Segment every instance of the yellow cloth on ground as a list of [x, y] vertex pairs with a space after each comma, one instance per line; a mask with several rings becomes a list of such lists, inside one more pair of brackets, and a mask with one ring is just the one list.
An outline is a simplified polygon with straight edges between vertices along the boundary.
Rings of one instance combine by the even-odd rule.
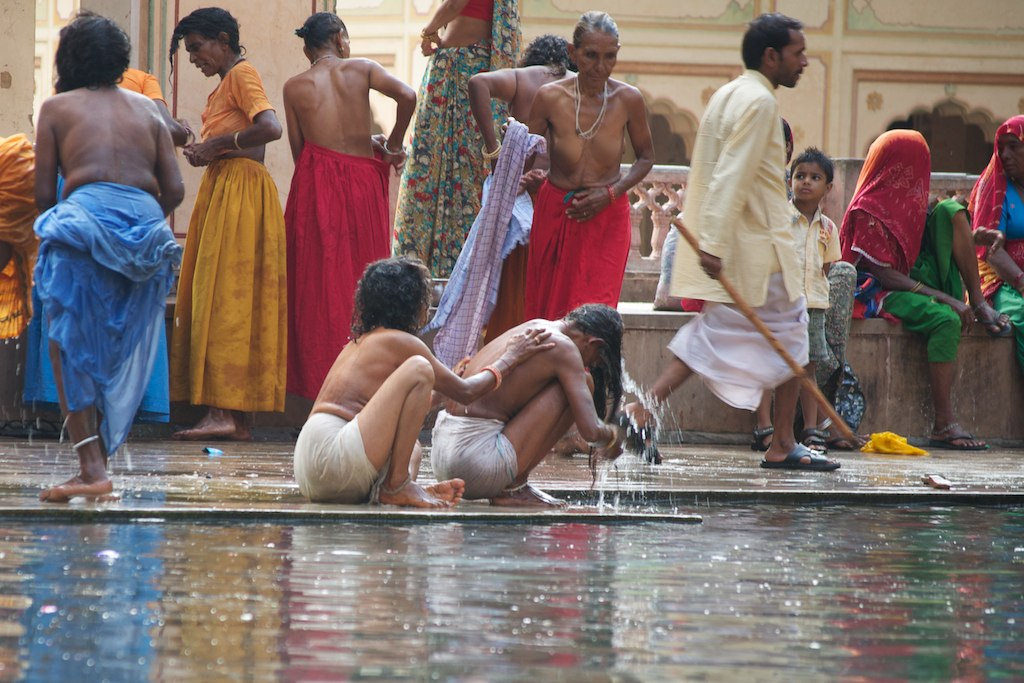
[[263, 164], [244, 158], [213, 161], [204, 173], [191, 218], [180, 275], [170, 357], [170, 393], [172, 401], [187, 400], [195, 404], [242, 411], [284, 411], [287, 327], [285, 225], [276, 185]]
[[0, 241], [9, 244], [12, 249], [11, 259], [0, 271], [0, 339], [15, 338], [25, 330], [31, 316], [31, 297], [32, 277], [38, 249], [38, 240], [33, 230], [33, 225], [37, 215], [34, 192], [34, 153], [31, 143], [25, 135], [19, 134], [6, 138], [0, 138]]
[[871, 453], [918, 456], [927, 455], [927, 451], [913, 446], [908, 443], [906, 438], [892, 432], [883, 432], [879, 433], [872, 433], [868, 443], [863, 446], [860, 450], [866, 453]]

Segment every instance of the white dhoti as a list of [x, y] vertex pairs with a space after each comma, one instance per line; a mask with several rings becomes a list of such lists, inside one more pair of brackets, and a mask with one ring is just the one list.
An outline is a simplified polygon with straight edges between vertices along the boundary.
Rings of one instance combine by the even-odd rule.
[[[701, 377], [710, 390], [724, 402], [734, 407], [754, 411], [757, 407], [764, 391], [775, 388], [793, 376], [791, 369], [735, 305], [707, 301], [703, 310], [694, 320], [682, 327], [667, 348]], [[806, 303], [803, 295], [793, 302], [789, 298], [780, 272], [770, 275], [767, 297], [764, 305], [753, 310], [800, 366], [807, 365], [809, 351]]]

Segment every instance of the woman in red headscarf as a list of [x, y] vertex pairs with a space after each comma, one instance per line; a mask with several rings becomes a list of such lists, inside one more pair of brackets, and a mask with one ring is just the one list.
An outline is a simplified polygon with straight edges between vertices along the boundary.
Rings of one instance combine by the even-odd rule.
[[1024, 115], [1018, 115], [1004, 122], [997, 131], [993, 156], [971, 193], [969, 202], [975, 232], [997, 230], [1005, 240], [1005, 249], [979, 247], [978, 252], [982, 289], [998, 311], [1009, 318], [1016, 331], [1016, 356], [1024, 369]]
[[[988, 447], [958, 424], [953, 414], [951, 391], [962, 326], [978, 320], [997, 333], [1005, 323], [985, 300], [981, 292], [972, 236], [964, 207], [951, 200], [940, 203], [929, 217], [930, 151], [924, 138], [917, 131], [897, 130], [884, 133], [871, 145], [840, 231], [843, 259], [858, 267], [858, 300], [854, 317], [870, 317], [883, 314], [899, 319], [906, 329], [926, 336], [934, 417], [930, 446], [960, 450], [980, 450]], [[971, 306], [963, 301], [965, 284]]]

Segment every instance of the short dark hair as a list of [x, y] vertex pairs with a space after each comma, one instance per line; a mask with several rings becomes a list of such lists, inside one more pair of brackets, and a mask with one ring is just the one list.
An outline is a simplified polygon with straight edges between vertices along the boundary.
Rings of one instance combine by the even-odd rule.
[[126, 33], [111, 20], [91, 12], [83, 11], [61, 30], [55, 57], [57, 76], [55, 91], [61, 93], [84, 87], [114, 86], [119, 82], [129, 65], [131, 46]]
[[749, 69], [759, 69], [761, 65], [764, 51], [768, 48], [772, 48], [779, 52], [790, 43], [790, 30], [801, 31], [804, 25], [798, 20], [779, 13], [767, 13], [759, 16], [750, 23], [743, 37], [741, 51], [745, 67]]
[[618, 27], [610, 15], [604, 12], [598, 11], [588, 11], [582, 15], [574, 29], [573, 36], [573, 45], [578, 47], [580, 44], [584, 35], [590, 32], [602, 32], [610, 35], [618, 39], [619, 35]]
[[570, 57], [568, 51], [568, 42], [563, 37], [552, 34], [544, 34], [534, 39], [524, 50], [519, 63], [519, 67], [540, 66], [548, 66], [555, 67], [563, 74], [568, 70], [576, 71], [577, 67]]
[[791, 126], [785, 118], [781, 119], [786, 151], [786, 163], [788, 164], [792, 156], [795, 144], [793, 132]]
[[802, 163], [813, 164], [817, 164], [825, 175], [828, 183], [832, 183], [834, 176], [834, 164], [830, 157], [816, 147], [808, 147], [799, 155], [794, 159], [790, 168], [791, 174], [795, 173], [797, 166]]
[[605, 421], [610, 421], [617, 413], [623, 392], [622, 381], [622, 346], [623, 324], [620, 314], [613, 308], [602, 304], [587, 304], [570, 311], [563, 319], [586, 334], [597, 337], [602, 341], [598, 362], [590, 369], [594, 382], [593, 398], [596, 411]]
[[169, 58], [173, 67], [175, 55], [178, 49], [180, 41], [189, 33], [196, 33], [210, 39], [218, 39], [221, 32], [228, 36], [228, 45], [234, 53], [240, 55], [244, 53], [244, 47], [240, 45], [239, 23], [228, 11], [217, 7], [209, 7], [195, 10], [179, 21], [172, 32], [169, 53]]
[[432, 281], [428, 270], [417, 258], [397, 257], [375, 261], [367, 266], [356, 287], [351, 333], [352, 338], [356, 339], [377, 328], [389, 328], [416, 334], [423, 323], [422, 316], [429, 307]]
[[335, 34], [342, 34], [347, 35], [347, 29], [344, 23], [336, 14], [329, 12], [317, 12], [309, 17], [301, 27], [295, 30], [295, 34], [303, 39], [305, 47], [310, 50], [319, 48], [330, 42]]

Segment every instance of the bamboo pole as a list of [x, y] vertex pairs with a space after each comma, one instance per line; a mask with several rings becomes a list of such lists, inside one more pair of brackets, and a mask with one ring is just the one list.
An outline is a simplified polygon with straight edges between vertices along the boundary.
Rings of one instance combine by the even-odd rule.
[[[856, 445], [857, 439], [849, 427], [821, 392], [814, 378], [808, 376], [804, 368], [798, 364], [754, 311], [725, 276], [720, 274], [717, 280], [723, 287], [743, 314], [765, 338], [771, 346], [786, 363], [794, 374], [812, 394], [823, 411], [836, 427], [843, 438], [847, 439], [852, 445]], [[698, 255], [700, 248], [697, 239], [685, 226], [680, 218], [674, 217], [671, 222]]]

